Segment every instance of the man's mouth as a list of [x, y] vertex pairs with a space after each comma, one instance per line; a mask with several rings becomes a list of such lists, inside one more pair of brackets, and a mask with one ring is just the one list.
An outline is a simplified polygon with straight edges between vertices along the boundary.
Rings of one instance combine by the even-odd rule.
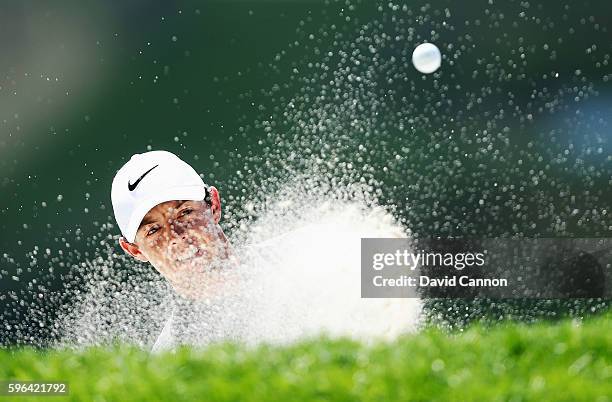
[[190, 246], [188, 250], [176, 259], [178, 262], [183, 263], [202, 257], [205, 255], [205, 251], [202, 249], [198, 247], [192, 246]]

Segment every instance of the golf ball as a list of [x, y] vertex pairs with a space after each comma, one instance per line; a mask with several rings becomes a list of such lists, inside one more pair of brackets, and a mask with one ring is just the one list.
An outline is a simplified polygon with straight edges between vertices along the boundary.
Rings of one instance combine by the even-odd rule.
[[428, 74], [435, 72], [441, 66], [441, 55], [440, 51], [436, 45], [429, 43], [424, 43], [417, 46], [414, 50], [412, 56], [412, 61], [415, 68], [421, 73]]

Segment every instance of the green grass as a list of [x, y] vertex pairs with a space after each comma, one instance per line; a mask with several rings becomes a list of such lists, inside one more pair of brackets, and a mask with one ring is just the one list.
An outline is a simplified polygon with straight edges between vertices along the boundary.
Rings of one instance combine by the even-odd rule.
[[[200, 350], [184, 348], [174, 353], [155, 356], [131, 347], [93, 348], [78, 353], [67, 350], [40, 352], [29, 349], [0, 350], [0, 379], [45, 380], [66, 380], [70, 386], [70, 397], [52, 397], [48, 400], [101, 401], [290, 401], [294, 400], [377, 401], [407, 400], [506, 401], [612, 401], [612, 314], [607, 314], [578, 323], [568, 320], [555, 323], [521, 324], [509, 323], [489, 328], [474, 326], [461, 333], [449, 334], [433, 329], [405, 337], [393, 343], [379, 343], [367, 346], [350, 340], [316, 339], [285, 347], [264, 346], [250, 349], [237, 345], [219, 345]], [[7, 400], [29, 400], [25, 398], [0, 397]], [[40, 402], [40, 397], [29, 398]]]

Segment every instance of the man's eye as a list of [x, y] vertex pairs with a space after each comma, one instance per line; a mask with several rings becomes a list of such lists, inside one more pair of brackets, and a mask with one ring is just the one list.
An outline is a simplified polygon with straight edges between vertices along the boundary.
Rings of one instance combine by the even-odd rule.
[[154, 227], [148, 230], [150, 231], [147, 232], [147, 236], [149, 236], [157, 232], [159, 229], [158, 227]]
[[180, 214], [180, 216], [183, 216], [188, 215], [193, 212], [193, 209], [188, 208], [183, 210], [182, 210]]

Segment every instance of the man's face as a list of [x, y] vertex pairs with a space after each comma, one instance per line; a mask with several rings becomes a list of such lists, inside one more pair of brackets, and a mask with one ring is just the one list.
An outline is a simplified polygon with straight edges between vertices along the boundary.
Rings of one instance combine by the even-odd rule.
[[229, 258], [229, 248], [227, 240], [218, 223], [220, 216], [220, 206], [218, 202], [218, 194], [215, 190], [211, 205], [204, 201], [170, 201], [159, 204], [150, 210], [143, 219], [136, 235], [134, 243], [121, 244], [123, 248], [139, 260], [150, 262], [174, 287], [177, 291], [185, 296], [196, 298], [199, 292], [214, 279], [211, 270]]

